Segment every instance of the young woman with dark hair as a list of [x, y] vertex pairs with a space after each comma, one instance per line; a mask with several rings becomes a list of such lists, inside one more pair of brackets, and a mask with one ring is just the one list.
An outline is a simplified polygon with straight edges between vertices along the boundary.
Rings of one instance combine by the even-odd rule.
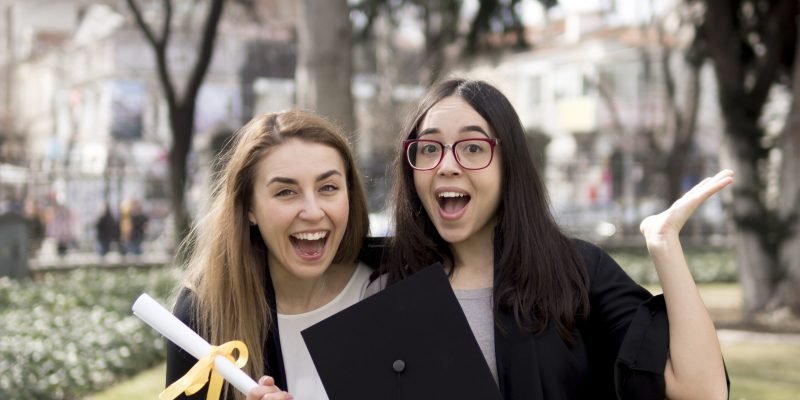
[[594, 245], [567, 237], [555, 223], [544, 184], [531, 159], [520, 120], [506, 97], [488, 83], [455, 79], [442, 82], [431, 89], [403, 130], [403, 147], [395, 162], [394, 211], [395, 231], [379, 288], [399, 281], [435, 262], [442, 262], [449, 273], [451, 284], [505, 399], [668, 398], [721, 399], [727, 396], [726, 375], [714, 326], [704, 306], [684, 259], [677, 235], [686, 220], [703, 201], [733, 181], [731, 172], [726, 170], [700, 184], [664, 212], [648, 218], [640, 225], [665, 294], [655, 297], [632, 281], [606, 253]]

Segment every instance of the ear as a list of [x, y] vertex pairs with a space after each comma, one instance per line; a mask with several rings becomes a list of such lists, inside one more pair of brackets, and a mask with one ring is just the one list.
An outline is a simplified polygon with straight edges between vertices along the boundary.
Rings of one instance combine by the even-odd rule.
[[248, 211], [248, 218], [251, 226], [253, 226], [257, 225], [257, 224], [255, 216], [252, 212], [253, 211]]

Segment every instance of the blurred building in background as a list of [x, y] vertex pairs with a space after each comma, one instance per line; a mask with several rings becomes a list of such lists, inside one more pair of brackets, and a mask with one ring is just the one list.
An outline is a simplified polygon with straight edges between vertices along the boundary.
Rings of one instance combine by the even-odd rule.
[[[166, 106], [157, 77], [152, 51], [123, 2], [78, 0], [37, 2], [3, 1], [0, 92], [0, 197], [4, 209], [21, 209], [26, 200], [42, 208], [64, 203], [73, 212], [75, 245], [91, 249], [96, 221], [106, 203], [117, 215], [122, 202], [139, 199], [149, 216], [148, 238], [154, 243], [167, 243], [156, 236], [170, 237], [167, 154], [171, 140]], [[529, 133], [531, 149], [544, 166], [554, 209], [560, 221], [575, 232], [596, 241], [638, 236], [638, 222], [645, 216], [666, 206], [661, 190], [665, 179], [649, 162], [654, 158], [643, 133], [655, 136], [670, 123], [659, 61], [663, 51], [680, 42], [673, 31], [659, 37], [651, 22], [659, 11], [628, 1], [566, 2], [547, 14], [540, 10], [539, 21], [525, 28], [532, 49], [484, 55], [463, 63], [445, 75], [464, 75], [493, 82], [511, 99]], [[191, 213], [198, 212], [209, 187], [213, 161], [232, 133], [255, 114], [285, 109], [295, 105], [296, 4], [288, 0], [254, 1], [256, 9], [245, 9], [231, 1], [221, 21], [213, 59], [199, 95], [187, 201]], [[375, 217], [385, 222], [390, 167], [401, 122], [425, 90], [417, 70], [424, 62], [420, 26], [399, 21], [375, 20], [375, 36], [369, 45], [356, 44], [352, 85], [358, 128], [352, 134], [365, 176], [372, 211], [384, 214]], [[687, 160], [686, 186], [716, 169], [721, 128], [712, 73], [705, 66], [702, 70], [697, 132]], [[174, 31], [168, 54], [177, 82], [183, 82], [196, 50], [189, 31]], [[719, 201], [713, 199], [701, 211], [702, 228], [694, 232], [725, 233]], [[669, 56], [676, 80], [681, 80], [686, 70], [679, 50]]]
[[[463, 70], [464, 75], [494, 83], [510, 98], [533, 141], [539, 144], [535, 150], [546, 162], [545, 173], [554, 211], [560, 222], [577, 234], [598, 241], [639, 239], [638, 225], [643, 218], [669, 206], [664, 190], [667, 171], [655, 162], [656, 157], [646, 135], [657, 140], [670, 141], [667, 130], [672, 121], [664, 84], [665, 78], [661, 59], [665, 51], [679, 97], [684, 95], [688, 68], [674, 32], [659, 33], [651, 20], [656, 17], [650, 9], [638, 14], [613, 2], [589, 2], [568, 8], [545, 24], [529, 27], [527, 33], [532, 49], [501, 57], [484, 57]], [[718, 109], [716, 84], [711, 65], [706, 64], [700, 72], [697, 128], [686, 161], [683, 188], [687, 190], [704, 177], [717, 171], [720, 142], [724, 127]], [[701, 209], [691, 232], [724, 234], [727, 230], [719, 198], [713, 198]], [[721, 236], [708, 235], [703, 239], [721, 240]]]
[[[121, 1], [66, 1], [54, 2], [9, 2], [5, 3], [6, 27], [5, 89], [10, 92], [4, 110], [10, 110], [12, 123], [4, 123], [12, 134], [4, 134], [3, 149], [8, 149], [7, 138], [25, 138], [15, 158], [3, 158], [14, 163], [13, 179], [9, 168], [3, 167], [3, 184], [25, 180], [16, 191], [4, 190], [3, 201], [31, 199], [45, 208], [61, 203], [70, 209], [74, 217], [73, 232], [76, 246], [90, 250], [95, 233], [94, 223], [106, 203], [118, 214], [120, 204], [138, 199], [151, 217], [149, 236], [161, 235], [169, 219], [167, 154], [170, 142], [166, 105], [159, 84], [152, 50]], [[270, 1], [261, 3], [275, 19], [266, 22], [241, 16], [244, 11], [233, 9], [221, 24], [215, 54], [199, 96], [196, 115], [196, 149], [211, 142], [209, 137], [222, 133], [228, 135], [252, 114], [256, 101], [252, 84], [261, 77], [291, 79], [293, 68], [292, 8], [290, 2]], [[188, 31], [173, 33], [167, 57], [190, 59], [195, 56], [195, 45]], [[188, 63], [174, 62], [171, 72], [182, 83], [188, 74]], [[190, 159], [193, 182], [204, 182], [198, 157]], [[188, 206], [197, 209], [197, 200], [189, 197]]]

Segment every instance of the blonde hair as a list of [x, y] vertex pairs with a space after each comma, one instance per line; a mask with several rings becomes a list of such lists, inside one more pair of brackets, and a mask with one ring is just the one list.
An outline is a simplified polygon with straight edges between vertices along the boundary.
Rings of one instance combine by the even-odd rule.
[[[249, 349], [250, 359], [244, 369], [254, 379], [264, 375], [265, 339], [269, 331], [271, 313], [267, 301], [265, 284], [268, 272], [267, 249], [257, 228], [250, 226], [248, 215], [253, 199], [253, 191], [258, 165], [271, 149], [291, 139], [327, 145], [338, 151], [345, 165], [350, 210], [347, 228], [332, 263], [355, 262], [363, 241], [368, 232], [368, 215], [365, 194], [349, 144], [337, 127], [324, 119], [309, 112], [295, 110], [262, 115], [254, 118], [235, 133], [233, 140], [220, 162], [224, 163], [213, 189], [208, 212], [193, 228], [181, 249], [192, 249], [187, 265], [187, 273], [183, 285], [194, 292], [194, 316], [198, 332], [213, 344], [220, 344], [232, 340], [242, 340]], [[235, 392], [236, 399], [244, 398], [241, 393]]]

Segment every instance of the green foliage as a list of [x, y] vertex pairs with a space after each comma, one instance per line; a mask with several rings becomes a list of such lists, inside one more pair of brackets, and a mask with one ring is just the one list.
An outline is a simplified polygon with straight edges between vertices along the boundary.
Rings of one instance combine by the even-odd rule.
[[[697, 283], [726, 282], [738, 282], [738, 273], [735, 255], [733, 251], [726, 249], [717, 249], [711, 248], [697, 249], [687, 248], [685, 252], [687, 262], [694, 278]], [[645, 249], [627, 250], [611, 250], [610, 254], [620, 265], [638, 284], [653, 284], [659, 282], [655, 269], [649, 256]]]
[[177, 283], [180, 272], [175, 268], [131, 269], [122, 270], [76, 270], [71, 272], [49, 273], [40, 281], [14, 281], [0, 277], [0, 326], [2, 330], [0, 351], [0, 399], [74, 399], [96, 391], [130, 375], [163, 361], [165, 350], [164, 338], [131, 314], [131, 304], [144, 291], [164, 303]]
[[[47, 274], [41, 281], [15, 281], [0, 277], [0, 399], [69, 399], [80, 398], [163, 361], [165, 352], [163, 337], [131, 314], [131, 304], [139, 294], [145, 291], [164, 304], [179, 280], [180, 272], [177, 268], [166, 267], [149, 269], [101, 270], [80, 270]], [[733, 251], [714, 249], [687, 249], [687, 260], [697, 282], [735, 282], [737, 274]], [[658, 282], [655, 271], [645, 250], [611, 251], [613, 257], [637, 282], [645, 284]]]

